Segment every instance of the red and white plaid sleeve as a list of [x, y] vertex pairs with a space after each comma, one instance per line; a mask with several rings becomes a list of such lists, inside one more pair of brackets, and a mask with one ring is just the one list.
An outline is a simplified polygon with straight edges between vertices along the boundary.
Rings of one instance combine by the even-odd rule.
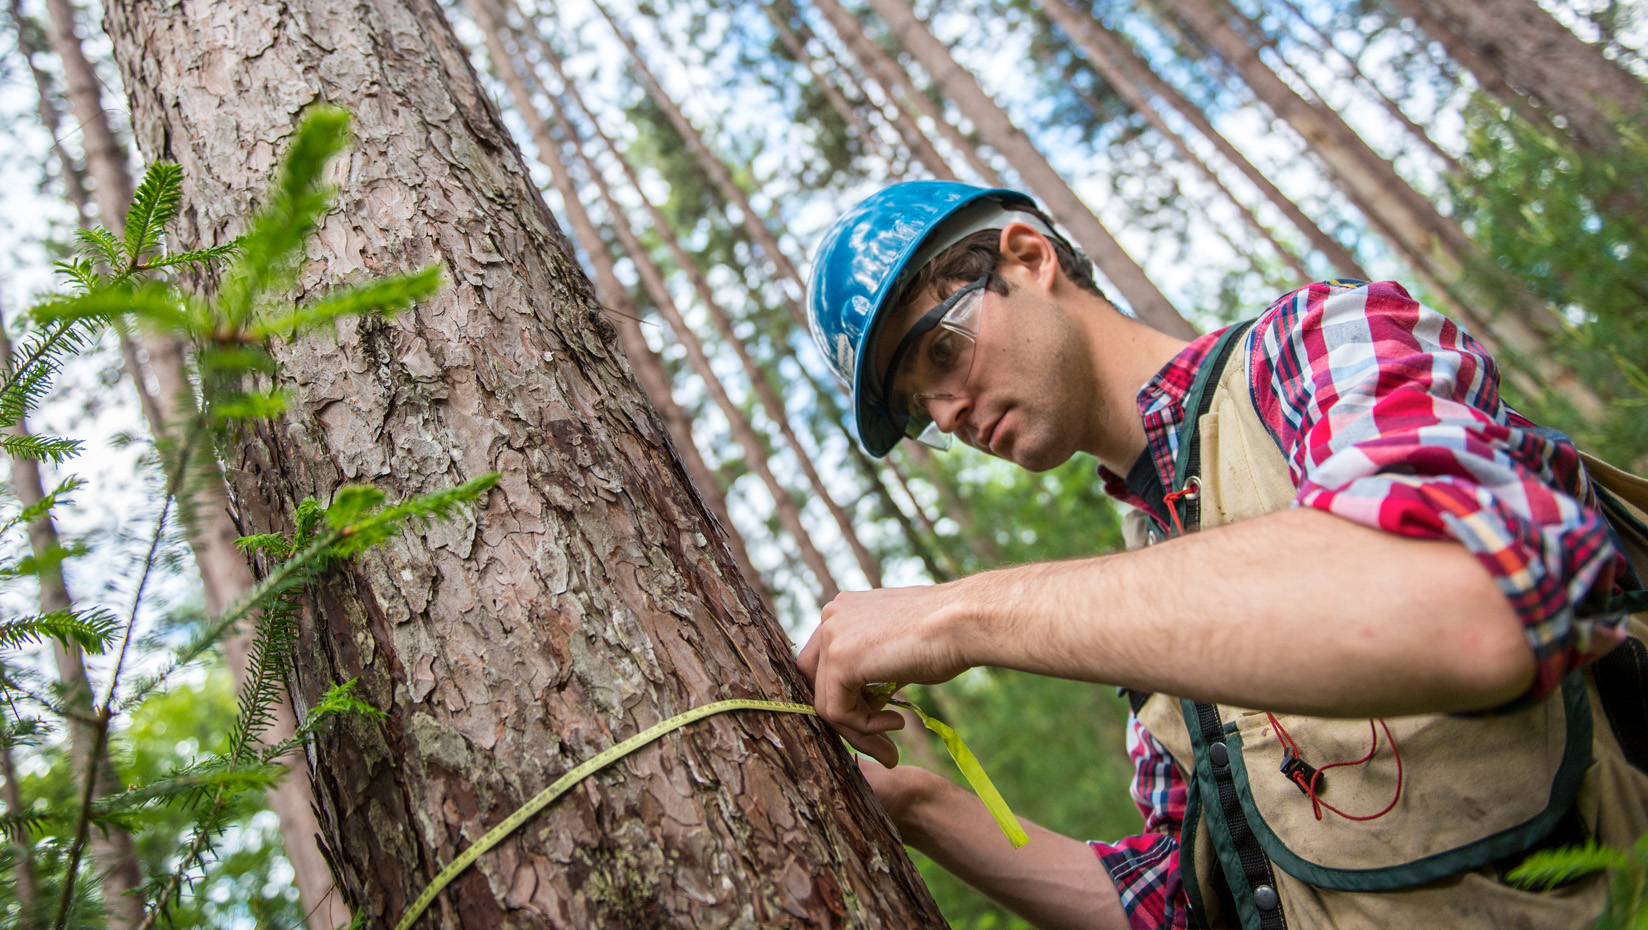
[[1143, 816], [1147, 833], [1111, 842], [1089, 842], [1114, 883], [1133, 930], [1181, 930], [1189, 925], [1188, 897], [1181, 884], [1179, 862], [1179, 840], [1187, 799], [1187, 785], [1169, 752], [1131, 714], [1128, 722], [1127, 749], [1135, 769], [1130, 793]]
[[1532, 695], [1549, 693], [1568, 671], [1603, 654], [1622, 640], [1624, 616], [1586, 611], [1588, 598], [1606, 598], [1627, 570], [1623, 557], [1613, 546], [1605, 523], [1593, 507], [1577, 451], [1564, 436], [1535, 426], [1501, 402], [1497, 366], [1481, 345], [1449, 319], [1415, 301], [1401, 286], [1387, 281], [1352, 289], [1328, 284], [1313, 284], [1281, 299], [1257, 322], [1252, 382], [1257, 408], [1288, 458], [1300, 506], [1315, 507], [1365, 525], [1409, 537], [1458, 540], [1486, 567], [1522, 620], [1539, 667]]

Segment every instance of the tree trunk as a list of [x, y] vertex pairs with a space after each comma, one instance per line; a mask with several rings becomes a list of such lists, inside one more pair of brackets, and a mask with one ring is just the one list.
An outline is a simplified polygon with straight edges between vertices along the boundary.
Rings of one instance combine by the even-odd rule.
[[[1087, 59], [1108, 83], [1131, 102], [1122, 88], [1141, 88], [1168, 104], [1188, 122], [1275, 207], [1326, 257], [1336, 273], [1364, 278], [1370, 277], [1349, 250], [1314, 222], [1258, 168], [1218, 132], [1202, 110], [1156, 74], [1147, 61], [1137, 54], [1125, 40], [1115, 35], [1093, 17], [1079, 12], [1065, 0], [1040, 0], [1044, 10], [1086, 51]], [[1136, 95], [1143, 99], [1145, 93], [1135, 90]]]
[[911, 114], [914, 106], [906, 102], [908, 94], [902, 91], [910, 80], [885, 51], [865, 34], [853, 17], [837, 4], [819, 2], [814, 4], [823, 13], [841, 41], [871, 81], [878, 85], [892, 110], [881, 114], [890, 121], [910, 152], [937, 180], [957, 180], [956, 175]]
[[1340, 182], [1340, 186], [1416, 270], [1427, 270], [1443, 281], [1455, 281], [1472, 251], [1472, 245], [1454, 220], [1443, 215], [1394, 171], [1390, 163], [1371, 149], [1334, 111], [1317, 101], [1307, 100], [1272, 72], [1252, 45], [1225, 19], [1223, 0], [1161, 0], [1161, 4], [1186, 28], [1227, 62], [1262, 102], [1297, 131], [1311, 151], [1324, 161]]
[[[1295, 45], [1310, 49], [1315, 59], [1325, 68], [1332, 68], [1328, 59], [1329, 52], [1341, 62], [1350, 80], [1368, 96], [1374, 98], [1389, 115], [1403, 125], [1411, 137], [1423, 144], [1438, 160], [1445, 171], [1457, 176], [1462, 176], [1462, 170], [1456, 158], [1441, 147], [1425, 128], [1408, 116], [1401, 106], [1364, 73], [1355, 57], [1340, 50], [1332, 37], [1319, 28], [1299, 6], [1290, 0], [1282, 0], [1281, 4], [1291, 18], [1305, 28], [1310, 41]], [[1314, 85], [1310, 85], [1307, 74], [1295, 66], [1292, 71], [1320, 96]], [[1287, 60], [1274, 41], [1267, 36], [1265, 41], [1281, 60]], [[1262, 33], [1262, 27], [1250, 17], [1243, 16], [1245, 20]]]
[[[98, 726], [93, 720], [94, 698], [80, 647], [52, 640], [52, 650], [61, 688], [70, 748], [71, 769], [77, 779], [87, 779], [94, 785], [94, 796], [101, 797], [121, 790], [120, 780], [106, 752], [98, 752]], [[100, 884], [109, 927], [118, 930], [136, 926], [142, 917], [142, 901], [133, 893], [142, 886], [142, 875], [130, 834], [122, 829], [92, 830], [88, 842], [91, 857], [101, 874]], [[31, 552], [41, 563], [38, 579], [40, 613], [74, 610], [74, 604], [59, 563], [50, 556], [62, 547], [50, 513], [27, 524]], [[38, 461], [16, 457], [10, 463], [13, 490], [24, 510], [39, 503], [46, 497]], [[4, 322], [0, 319], [0, 364], [9, 365], [12, 347]], [[6, 428], [6, 432], [20, 436], [27, 435], [27, 425], [21, 421]]]
[[[709, 147], [702, 135], [674, 102], [645, 63], [632, 37], [617, 23], [599, 0], [595, 0], [594, 5], [627, 49], [651, 96], [686, 142], [723, 195], [739, 207], [743, 224], [769, 261], [773, 263], [780, 279], [780, 288], [787, 308], [800, 326], [808, 326], [800, 301], [805, 292], [805, 281], [799, 271], [780, 246], [775, 235], [762, 223], [760, 214], [754, 210], [746, 193], [739, 187], [722, 161]], [[794, 286], [793, 292], [782, 285], [785, 280]]]
[[1249, 207], [1238, 200], [1214, 170], [1190, 148], [1184, 137], [1167, 124], [1160, 112], [1119, 65], [1100, 54], [1084, 41], [1080, 33], [1097, 28], [1095, 21], [1077, 12], [1062, 0], [1045, 0], [1045, 8], [1051, 18], [1086, 51], [1090, 63], [1124, 102], [1144, 119], [1149, 126], [1166, 139], [1181, 159], [1195, 168], [1239, 213], [1254, 232], [1267, 241], [1280, 259], [1295, 271], [1302, 281], [1309, 281], [1312, 276], [1302, 259], [1263, 224]]
[[[879, 148], [880, 138], [848, 100], [784, 18], [770, 3], [762, 3], [762, 10], [768, 19], [781, 43], [797, 63], [801, 65], [832, 107], [856, 135], [866, 150]], [[887, 157], [887, 166], [890, 171], [895, 170], [891, 157]]]
[[1456, 221], [1444, 215], [1396, 173], [1392, 165], [1371, 149], [1335, 112], [1316, 101], [1307, 101], [1278, 77], [1224, 17], [1225, 0], [1160, 0], [1162, 6], [1230, 65], [1277, 116], [1287, 121], [1337, 177], [1341, 188], [1392, 245], [1447, 312], [1470, 325], [1473, 334], [1492, 349], [1504, 347], [1518, 354], [1537, 374], [1536, 379], [1514, 366], [1506, 372], [1522, 389], [1536, 395], [1547, 389], [1562, 392], [1587, 416], [1600, 409], [1600, 402], [1571, 373], [1554, 365], [1544, 352], [1544, 333], [1559, 325], [1551, 313], [1531, 297], [1506, 299], [1494, 312], [1487, 312], [1482, 297], [1471, 302], [1460, 295], [1477, 293], [1464, 274], [1477, 250]]
[[[655, 234], [663, 240], [677, 266], [688, 278], [721, 339], [737, 356], [758, 402], [790, 448], [816, 498], [824, 505], [842, 534], [871, 587], [882, 587], [882, 578], [879, 562], [861, 541], [850, 517], [830, 492], [814, 464], [810, 453], [795, 432], [785, 405], [736, 333], [733, 320], [722, 305], [693, 258], [680, 243], [666, 215], [647, 196], [633, 167], [599, 125], [592, 121], [593, 130], [612, 159], [616, 162], [647, 213]], [[588, 168], [608, 203], [613, 203], [604, 179], [590, 164]], [[550, 96], [562, 126], [571, 127], [557, 99]], [[574, 86], [567, 82], [565, 87], [581, 109], [586, 109]], [[552, 64], [565, 82], [559, 60]], [[577, 147], [582, 141], [575, 137], [569, 140]]]
[[[17, 827], [17, 836], [11, 837], [17, 850], [12, 869], [14, 880], [14, 891], [18, 908], [15, 926], [20, 930], [34, 930], [39, 913], [40, 889], [35, 869], [33, 844], [26, 827]], [[6, 781], [2, 796], [8, 813], [17, 814], [27, 810], [21, 792], [10, 739], [0, 737], [0, 776]]]
[[557, 123], [599, 191], [610, 218], [611, 226], [626, 254], [630, 257], [644, 288], [686, 352], [687, 361], [727, 420], [731, 433], [743, 451], [746, 464], [769, 490], [780, 523], [789, 534], [818, 587], [818, 601], [821, 608], [840, 593], [840, 588], [822, 552], [817, 547], [803, 521], [795, 499], [773, 471], [768, 453], [756, 428], [722, 385], [699, 339], [680, 314], [663, 276], [629, 223], [623, 209], [601, 181], [599, 173], [582, 149], [577, 135], [557, 111]]
[[951, 122], [941, 108], [917, 87], [908, 72], [863, 30], [859, 22], [835, 0], [820, 0], [815, 4], [839, 32], [846, 30], [856, 34], [853, 43], [864, 53], [866, 62], [872, 65], [876, 75], [897, 105], [906, 112], [912, 121], [924, 116], [985, 185], [993, 187], [1005, 186], [998, 171], [983, 158], [976, 145]]
[[[740, 340], [735, 336], [733, 323], [707, 285], [693, 260], [680, 249], [678, 241], [669, 233], [669, 223], [650, 202], [645, 203], [653, 221], [714, 318], [718, 331], [737, 353], [770, 418], [779, 425], [814, 488], [841, 529], [869, 583], [878, 588], [882, 583], [879, 565], [863, 545], [845, 512], [826, 489], [791, 426], [783, 405], [759, 371]], [[930, 547], [884, 486], [873, 462], [863, 454], [834, 401], [831, 386], [818, 383], [810, 366], [799, 361], [787, 340], [775, 340], [774, 350], [779, 358], [788, 358], [803, 372], [825, 417], [838, 427], [849, 449], [850, 457], [889, 516], [899, 524], [913, 552], [925, 563], [935, 580], [946, 577], [932, 557]], [[631, 169], [613, 141], [600, 129], [601, 118], [585, 104], [575, 84], [568, 79], [559, 55], [539, 31], [532, 28], [528, 37], [534, 42], [546, 64], [550, 66], [575, 107], [584, 113], [614, 158], [624, 167], [633, 187], [640, 192]], [[729, 174], [718, 186], [728, 200], [735, 193]], [[507, 20], [509, 11], [519, 15], [511, 0], [502, 0]], [[756, 214], [755, 221], [760, 229], [768, 229], [765, 219]], [[557, 118], [570, 127], [569, 116], [558, 111]], [[702, 148], [699, 157], [714, 157]], [[559, 110], [559, 103], [552, 94], [551, 101]]]
[[502, 11], [486, 0], [469, 0], [468, 7], [482, 33], [495, 71], [510, 92], [536, 146], [540, 162], [550, 169], [553, 183], [561, 197], [573, 235], [595, 269], [596, 294], [602, 305], [616, 311], [614, 323], [636, 376], [666, 427], [666, 432], [695, 487], [716, 520], [746, 582], [762, 593], [768, 606], [774, 603], [773, 596], [751, 561], [742, 534], [732, 522], [725, 493], [695, 444], [690, 416], [676, 402], [670, 375], [641, 332], [639, 314], [619, 278], [606, 241], [601, 237], [578, 196], [577, 190], [560, 155], [561, 147], [531, 97], [521, 70], [502, 39], [507, 27]]
[[34, 55], [42, 51], [37, 24], [23, 13], [20, 0], [9, 0], [9, 14], [16, 36], [19, 52], [27, 63], [38, 94], [38, 113], [42, 123], [52, 140], [51, 146], [54, 158], [58, 161], [67, 199], [76, 210], [77, 225], [86, 229], [93, 222], [83, 167], [77, 163], [62, 143], [61, 119], [49, 76], [34, 63]]
[[[177, 337], [150, 334], [140, 339], [148, 361], [146, 372], [128, 333], [121, 331], [122, 354], [152, 434], [162, 450], [162, 465], [168, 470], [199, 469], [198, 480], [172, 483], [191, 490], [178, 494], [179, 515], [202, 581], [206, 611], [219, 615], [251, 588], [252, 578], [243, 555], [234, 544], [241, 535], [230, 518], [227, 491], [215, 461], [208, 457], [182, 464], [165, 451], [173, 417], [194, 415], [195, 395], [185, 370], [184, 347]], [[119, 235], [134, 190], [125, 148], [116, 137], [106, 115], [96, 75], [81, 46], [71, 0], [45, 0], [51, 21], [50, 38], [66, 74], [70, 101], [82, 131], [87, 171], [93, 177], [99, 216], [104, 226]], [[349, 922], [349, 915], [333, 893], [330, 873], [315, 840], [319, 825], [313, 813], [307, 778], [298, 765], [293, 774], [267, 791], [267, 799], [280, 821], [286, 855], [293, 868], [309, 930], [332, 930]], [[244, 681], [254, 631], [246, 627], [223, 642], [225, 659], [237, 683]], [[288, 702], [282, 701], [276, 708], [265, 737], [274, 743], [291, 737], [296, 723]], [[145, 374], [155, 377], [159, 397], [150, 395]]]
[[1531, 0], [1477, 0], [1467, 3], [1450, 0], [1392, 0], [1392, 5], [1440, 43], [1459, 64], [1469, 69], [1482, 88], [1510, 105], [1521, 108], [1519, 94], [1534, 99], [1548, 113], [1562, 116], [1572, 137], [1591, 152], [1608, 153], [1617, 149], [1621, 140], [1616, 125], [1622, 122], [1638, 125], [1648, 116], [1648, 92], [1640, 79], [1584, 41]]
[[[1141, 320], [1159, 330], [1179, 337], [1194, 338], [1195, 330], [1178, 312], [1032, 143], [1004, 111], [986, 95], [973, 76], [955, 61], [949, 52], [913, 13], [906, 0], [870, 0], [870, 5], [886, 20], [891, 30], [974, 125], [983, 140], [1005, 156], [1023, 180], [1036, 192], [1047, 212], [1067, 228], [1081, 248], [1124, 297]], [[828, 5], [836, 0], [821, 0]]]
[[[315, 590], [302, 620], [296, 694], [308, 706], [331, 682], [349, 679], [388, 719], [345, 721], [315, 744], [317, 799], [343, 893], [376, 925], [395, 919], [443, 864], [563, 771], [666, 715], [730, 696], [805, 697], [788, 641], [738, 575], [715, 531], [618, 351], [613, 333], [438, 7], [427, 0], [236, 2], [121, 0], [110, 4], [109, 24], [146, 151], [181, 162], [188, 190], [182, 228], [189, 241], [221, 241], [240, 225], [284, 138], [310, 100], [331, 100], [358, 113], [355, 149], [333, 171], [341, 196], [302, 272], [300, 292], [313, 293], [361, 272], [443, 262], [453, 284], [390, 321], [357, 321], [273, 347], [292, 398], [287, 415], [247, 431], [231, 476], [244, 521], [257, 530], [281, 529], [299, 498], [328, 496], [345, 481], [371, 481], [396, 498], [496, 470], [503, 479], [471, 516], [413, 531], [342, 566]], [[815, 718], [757, 712], [710, 717], [593, 776], [454, 881], [423, 926], [913, 927], [943, 923], [885, 818], [832, 733]]]

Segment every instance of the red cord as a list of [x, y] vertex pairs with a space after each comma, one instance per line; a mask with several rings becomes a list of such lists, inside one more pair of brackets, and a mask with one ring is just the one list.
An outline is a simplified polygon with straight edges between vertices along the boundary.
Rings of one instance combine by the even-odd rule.
[[1192, 476], [1182, 489], [1165, 493], [1164, 499], [1177, 536], [1186, 535], [1177, 510], [1177, 502], [1182, 499], [1189, 500], [1194, 500], [1198, 498], [1201, 490], [1199, 478]]
[[[1351, 821], [1370, 821], [1388, 814], [1400, 800], [1403, 786], [1404, 770], [1398, 746], [1385, 721], [1381, 718], [1376, 729], [1374, 719], [1369, 719], [1372, 744], [1367, 754], [1357, 760], [1336, 762], [1323, 766], [1314, 773], [1306, 790], [1311, 800], [1316, 819], [1321, 821], [1323, 808]], [[1347, 814], [1320, 798], [1317, 792], [1317, 784], [1327, 770], [1338, 767], [1360, 765], [1369, 762], [1376, 753], [1379, 745], [1378, 728], [1383, 728], [1386, 736], [1390, 743], [1397, 769], [1397, 781], [1395, 794], [1390, 803], [1377, 813], [1362, 816]], [[1297, 743], [1286, 731], [1272, 713], [1265, 713], [1285, 751], [1297, 758], [1301, 758]]]

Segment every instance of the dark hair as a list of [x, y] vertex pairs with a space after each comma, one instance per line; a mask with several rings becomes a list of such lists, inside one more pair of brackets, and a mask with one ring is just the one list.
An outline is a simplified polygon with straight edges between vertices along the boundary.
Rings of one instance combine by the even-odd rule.
[[[986, 275], [991, 277], [986, 287], [999, 294], [1008, 294], [1009, 286], [996, 272], [1002, 260], [1000, 249], [1001, 229], [974, 232], [946, 249], [923, 267], [900, 289], [890, 307], [896, 309], [905, 307], [930, 287], [942, 296], [957, 288]], [[1073, 284], [1102, 298], [1107, 299], [1093, 279], [1089, 262], [1060, 235], [1049, 236], [1060, 269]], [[1032, 214], [1053, 228], [1052, 220], [1039, 210], [1020, 211]]]

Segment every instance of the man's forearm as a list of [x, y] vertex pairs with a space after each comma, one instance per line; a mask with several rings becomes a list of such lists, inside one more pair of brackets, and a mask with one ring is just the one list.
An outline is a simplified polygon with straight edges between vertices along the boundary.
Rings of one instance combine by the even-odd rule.
[[1106, 927], [1125, 928], [1129, 923], [1111, 878], [1088, 845], [1021, 819], [1032, 841], [1015, 851], [978, 797], [936, 775], [908, 804], [898, 824], [904, 841], [925, 854], [948, 871], [1039, 928], [1069, 930]]
[[1460, 545], [1401, 538], [1312, 510], [1294, 510], [1211, 530], [1131, 553], [999, 570], [958, 582], [964, 609], [947, 622], [968, 665], [994, 665], [1253, 707], [1323, 715], [1355, 716], [1477, 709], [1502, 703], [1522, 694], [1532, 682], [1533, 660], [1518, 619], [1484, 568]]

